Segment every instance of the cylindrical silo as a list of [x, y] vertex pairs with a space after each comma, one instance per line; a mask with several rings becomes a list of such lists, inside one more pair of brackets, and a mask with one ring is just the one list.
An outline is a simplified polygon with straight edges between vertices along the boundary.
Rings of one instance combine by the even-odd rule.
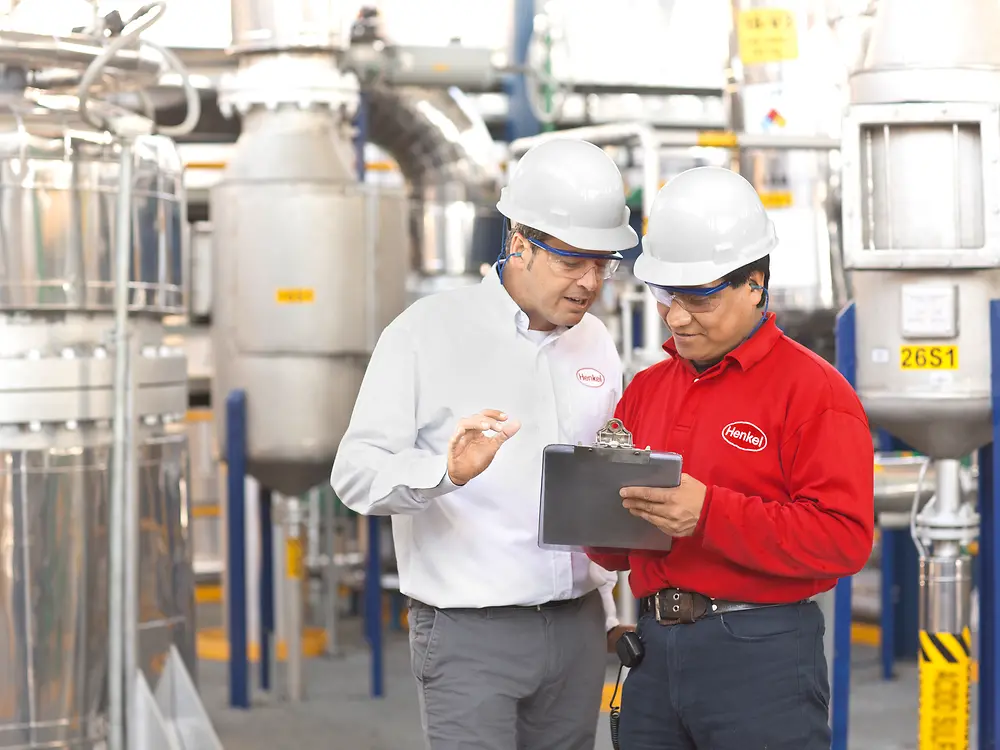
[[[212, 188], [210, 210], [213, 227], [213, 403], [221, 406], [233, 390], [247, 392], [247, 471], [266, 486], [284, 495], [297, 495], [327, 480], [342, 434], [346, 430], [369, 355], [382, 328], [404, 307], [408, 266], [407, 205], [401, 192], [359, 184], [351, 123], [358, 101], [357, 81], [337, 68], [345, 40], [340, 32], [342, 4], [331, 2], [237, 2], [233, 2], [233, 51], [240, 56], [238, 72], [220, 88], [220, 106], [242, 115], [241, 135], [220, 181]], [[225, 419], [216, 419], [222, 451], [227, 441]], [[315, 23], [288, 24], [282, 18], [315, 19]]]
[[[114, 255], [119, 146], [109, 134], [90, 127], [78, 117], [75, 97], [10, 94], [0, 102], [0, 353], [0, 573], [0, 743], [0, 748], [85, 749], [103, 747], [108, 655], [109, 508], [114, 402]], [[184, 352], [163, 345], [162, 317], [184, 311], [182, 233], [184, 206], [180, 162], [173, 142], [161, 137], [143, 137], [135, 143], [132, 190], [134, 235], [129, 293], [138, 358], [134, 361], [140, 462], [138, 492], [140, 527], [139, 661], [154, 689], [170, 644], [176, 644], [194, 672], [193, 591], [188, 534], [186, 441], [179, 427], [188, 403]]]

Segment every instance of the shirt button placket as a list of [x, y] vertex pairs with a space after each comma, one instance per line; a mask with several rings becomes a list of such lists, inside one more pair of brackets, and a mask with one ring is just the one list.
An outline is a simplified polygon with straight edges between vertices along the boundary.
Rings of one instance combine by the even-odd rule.
[[[550, 341], [539, 347], [536, 358], [536, 372], [539, 394], [543, 401], [539, 414], [547, 415], [545, 427], [546, 434], [555, 436], [556, 441], [563, 438], [561, 431], [556, 387], [549, 361], [549, 353], [553, 351], [553, 342]], [[572, 554], [568, 552], [552, 552], [553, 576], [553, 598], [564, 598], [572, 591], [573, 579]]]

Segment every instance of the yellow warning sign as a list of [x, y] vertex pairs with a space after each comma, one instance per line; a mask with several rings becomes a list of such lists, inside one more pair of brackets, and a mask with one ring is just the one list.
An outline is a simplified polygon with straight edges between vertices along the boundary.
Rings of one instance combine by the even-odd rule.
[[726, 131], [702, 131], [697, 134], [696, 145], [703, 147], [734, 148], [738, 145], [737, 137], [734, 133]]
[[276, 302], [279, 304], [304, 304], [313, 303], [315, 299], [315, 293], [313, 288], [280, 288], [276, 290]]
[[768, 191], [766, 192], [760, 192], [759, 196], [765, 208], [769, 209], [786, 208], [792, 206], [792, 195], [790, 191]]
[[738, 44], [741, 61], [745, 65], [753, 65], [797, 59], [798, 53], [796, 19], [793, 11], [777, 8], [759, 8], [740, 12], [738, 19]]
[[968, 747], [969, 717], [970, 654], [971, 634], [967, 627], [961, 634], [920, 631], [919, 636], [920, 655], [919, 672], [920, 683], [919, 694], [919, 750], [961, 750]]
[[288, 578], [298, 580], [302, 579], [303, 573], [303, 557], [301, 540], [297, 538], [288, 538], [286, 541], [286, 574]]

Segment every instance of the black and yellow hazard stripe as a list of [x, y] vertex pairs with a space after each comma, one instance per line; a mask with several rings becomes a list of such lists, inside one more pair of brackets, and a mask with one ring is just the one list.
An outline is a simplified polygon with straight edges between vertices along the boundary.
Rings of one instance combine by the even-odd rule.
[[969, 695], [971, 656], [971, 632], [966, 628], [960, 633], [923, 631], [919, 632], [920, 666], [919, 750], [950, 750], [967, 748], [970, 719]]
[[967, 663], [971, 657], [971, 634], [967, 627], [962, 633], [933, 633], [925, 631], [919, 632], [920, 661], [938, 664], [956, 664]]

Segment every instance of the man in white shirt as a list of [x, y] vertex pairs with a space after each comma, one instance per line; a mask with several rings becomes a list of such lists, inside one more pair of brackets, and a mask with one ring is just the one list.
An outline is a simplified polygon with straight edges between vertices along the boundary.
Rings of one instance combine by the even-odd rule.
[[620, 356], [602, 321], [587, 312], [625, 251], [637, 244], [618, 167], [600, 148], [583, 141], [559, 139], [538, 145], [521, 158], [497, 205], [509, 224], [504, 251], [481, 283], [423, 298], [399, 315], [383, 332], [374, 351], [332, 471], [331, 484], [346, 505], [362, 515], [391, 515], [401, 591], [410, 598], [410, 639], [413, 671], [419, 686], [423, 728], [431, 750], [593, 750], [608, 651], [620, 633], [612, 590], [616, 578], [580, 554], [542, 549], [537, 543], [542, 449], [550, 443], [592, 443], [598, 430], [611, 418], [622, 389]]

